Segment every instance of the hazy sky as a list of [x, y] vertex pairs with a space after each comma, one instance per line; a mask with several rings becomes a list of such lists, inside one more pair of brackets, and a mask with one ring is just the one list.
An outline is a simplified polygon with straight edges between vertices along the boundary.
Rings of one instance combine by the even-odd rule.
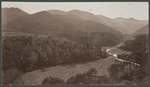
[[69, 11], [75, 9], [81, 10], [83, 11], [87, 11], [97, 15], [103, 15], [112, 18], [121, 17], [128, 18], [132, 17], [136, 19], [147, 20], [148, 20], [149, 14], [148, 16], [149, 7], [148, 2], [2, 2], [2, 7], [16, 7], [21, 9], [27, 12], [32, 14], [33, 13], [44, 10], [58, 10]]

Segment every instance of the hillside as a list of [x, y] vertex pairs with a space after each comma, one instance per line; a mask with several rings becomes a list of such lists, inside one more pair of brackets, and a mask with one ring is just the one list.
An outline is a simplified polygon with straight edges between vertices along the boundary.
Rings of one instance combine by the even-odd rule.
[[[54, 16], [60, 16], [61, 20], [62, 18], [65, 23], [67, 17], [67, 23], [68, 24], [68, 22], [74, 21], [74, 22], [75, 23], [69, 24], [69, 26], [70, 26], [75, 25], [72, 27], [77, 28], [79, 28], [79, 30], [84, 30], [84, 32], [86, 28], [86, 32], [91, 32], [90, 30], [96, 31], [100, 31], [100, 29], [96, 29], [99, 27], [95, 24], [97, 23], [92, 24], [90, 23], [96, 22], [101, 23], [99, 24], [104, 24], [103, 26], [105, 26], [110, 28], [110, 27], [114, 29], [123, 33], [125, 33], [129, 34], [134, 32], [138, 29], [142, 27], [148, 23], [148, 21], [144, 20], [137, 20], [133, 18], [120, 18], [122, 17], [111, 19], [102, 15], [95, 15], [91, 13], [83, 11], [75, 10], [70, 11], [68, 12], [57, 10], [48, 10], [47, 12], [53, 15]], [[15, 30], [11, 29], [7, 30], [8, 24], [5, 28], [5, 26], [3, 26], [9, 22], [11, 22], [14, 18], [16, 22], [16, 18], [17, 18], [17, 21], [18, 20], [17, 16], [18, 17], [22, 15], [29, 15], [29, 14], [17, 8], [3, 8], [2, 11], [2, 20], [3, 30], [8, 31], [15, 31], [16, 29]], [[91, 27], [91, 26], [95, 26], [97, 27], [92, 27], [92, 30]], [[64, 26], [68, 26], [68, 25], [63, 25]], [[102, 25], [100, 26], [103, 28], [105, 27], [102, 27]], [[77, 21], [76, 21], [73, 20], [79, 20]], [[61, 24], [57, 24], [60, 25], [61, 27]], [[51, 25], [56, 25], [54, 24], [53, 24]], [[65, 27], [66, 29], [68, 28], [66, 27]], [[68, 18], [69, 16], [69, 20]], [[53, 28], [52, 26], [51, 28]], [[88, 29], [89, 27], [90, 29]], [[107, 30], [106, 28], [105, 30]], [[88, 23], [85, 23], [86, 22]], [[89, 25], [90, 24], [92, 25]]]
[[119, 18], [115, 18], [113, 19], [115, 23], [117, 23], [118, 30], [120, 27], [120, 31], [121, 30], [125, 31], [125, 33], [130, 34], [134, 32], [145, 25], [149, 23], [148, 22], [147, 20], [139, 20], [132, 18], [127, 18], [117, 17]]
[[72, 10], [67, 13], [69, 13], [73, 15], [75, 15], [86, 20], [89, 20], [99, 22], [99, 19], [93, 14], [88, 12], [77, 10]]
[[96, 15], [98, 18], [100, 23], [102, 23], [115, 29], [118, 31], [120, 31], [122, 33], [126, 32], [126, 30], [122, 30], [121, 26], [119, 29], [118, 25], [119, 24], [112, 19], [107, 17], [106, 17], [102, 15]]
[[21, 16], [6, 24], [6, 28], [8, 29], [12, 29], [17, 31], [25, 33], [40, 34], [50, 34], [62, 32], [66, 32], [68, 29], [68, 31], [72, 29], [72, 26], [66, 26], [69, 25], [60, 19], [45, 11], [41, 11], [43, 12], [39, 12], [34, 14], [30, 14], [22, 16]]
[[135, 36], [143, 34], [148, 34], [149, 33], [149, 29], [148, 25], [146, 25], [144, 26], [131, 34], [134, 36]]
[[80, 18], [77, 18], [71, 15], [68, 16], [64, 15], [59, 15], [59, 18], [58, 15], [53, 15], [46, 11], [41, 11], [43, 12], [37, 12], [39, 13], [25, 15], [18, 17], [12, 21], [11, 21], [7, 23], [5, 28], [12, 30], [13, 30], [25, 33], [40, 34], [51, 34], [68, 33], [80, 31], [85, 32], [112, 32], [120, 34], [118, 33], [121, 33], [112, 28], [100, 23], [94, 21], [84, 20]]
[[120, 18], [122, 17], [111, 19], [102, 15], [95, 15], [91, 13], [83, 11], [76, 10], [72, 10], [72, 11], [67, 12], [73, 15], [75, 15], [86, 20], [89, 20], [98, 22], [108, 26], [114, 29], [116, 29], [116, 30], [121, 32], [125, 34], [129, 34], [135, 31], [140, 28], [146, 24], [148, 24], [148, 21], [146, 20], [137, 20], [133, 18]]
[[4, 25], [10, 21], [11, 21], [16, 18], [22, 15], [26, 15], [29, 14], [17, 8], [2, 8], [2, 25]]

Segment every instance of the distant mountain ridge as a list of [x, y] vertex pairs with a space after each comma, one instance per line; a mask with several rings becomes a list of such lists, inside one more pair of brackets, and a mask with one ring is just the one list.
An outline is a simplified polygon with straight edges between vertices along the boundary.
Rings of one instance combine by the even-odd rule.
[[[148, 22], [147, 20], [137, 20], [133, 18], [122, 18], [120, 17], [112, 19], [104, 16], [102, 15], [95, 15], [91, 13], [83, 11], [76, 10], [72, 10], [68, 12], [57, 10], [47, 10], [49, 11], [44, 11], [50, 14], [55, 18], [56, 18], [62, 22], [62, 21], [65, 22], [65, 25], [62, 25], [66, 27], [66, 29], [69, 29], [70, 27], [79, 30], [88, 32], [99, 31], [101, 31], [100, 32], [104, 30], [105, 31], [109, 30], [110, 32], [114, 31], [114, 29], [124, 34], [130, 34], [134, 32], [145, 25], [149, 23]], [[3, 19], [7, 18], [11, 18], [15, 20], [13, 21], [20, 20], [16, 17], [18, 17], [22, 15], [30, 16], [35, 14], [28, 14], [17, 8], [13, 8], [13, 9], [17, 9], [17, 12], [13, 12], [19, 16], [14, 17], [10, 15], [3, 16], [5, 15], [2, 15]], [[3, 24], [7, 24], [8, 25], [4, 28], [10, 28], [9, 25], [11, 23], [11, 19], [10, 20], [8, 19], [8, 21], [6, 22], [3, 20], [2, 21]], [[3, 13], [6, 13], [6, 9], [8, 10], [9, 9], [10, 14], [12, 8], [11, 8], [3, 8]], [[13, 25], [11, 24], [11, 26], [15, 26]], [[101, 27], [101, 29], [97, 29]], [[8, 22], [10, 22], [10, 23], [6, 23]], [[9, 17], [5, 17], [7, 16], [8, 16]], [[23, 20], [21, 17], [20, 18]], [[46, 17], [45, 19], [47, 20]], [[57, 22], [55, 23], [57, 24]], [[55, 25], [54, 23], [53, 25]], [[55, 26], [57, 27], [59, 26]], [[19, 29], [19, 26], [18, 27]], [[105, 29], [106, 28], [108, 29]]]
[[89, 20], [99, 22], [99, 19], [93, 14], [88, 12], [77, 10], [72, 10], [67, 13], [69, 13], [73, 15], [75, 15], [86, 20]]
[[140, 28], [141, 28], [145, 25], [149, 23], [148, 22], [147, 20], [139, 20], [132, 18], [119, 18], [121, 17], [113, 19], [117, 24], [117, 27], [123, 30], [126, 30], [123, 32], [127, 32], [125, 33], [130, 34], [134, 32]]
[[53, 15], [69, 15], [68, 12], [63, 11], [59, 10], [48, 10], [47, 12], [51, 13]]
[[81, 31], [84, 32], [108, 32], [121, 33], [110, 27], [105, 25], [97, 22], [88, 20], [84, 20], [73, 15], [65, 16], [67, 15], [54, 15], [47, 11], [42, 11], [40, 12], [36, 12], [38, 13], [31, 14], [20, 16], [15, 19], [14, 20], [7, 23], [5, 28], [8, 29], [25, 33], [40, 34], [51, 34], [68, 33]]
[[[64, 26], [67, 26], [67, 24], [63, 23], [65, 24], [62, 24], [62, 20], [54, 16], [46, 11], [41, 11], [43, 12], [38, 12], [34, 14], [30, 14], [21, 16], [6, 24], [6, 28], [9, 29], [17, 30], [17, 31], [26, 33], [41, 34], [48, 34], [57, 32], [61, 32], [63, 29], [64, 31]], [[69, 29], [70, 27], [68, 28], [68, 26], [65, 30]]]
[[83, 11], [75, 10], [71, 11], [68, 12], [72, 14], [80, 17], [87, 20], [90, 20], [102, 23], [117, 30], [118, 31], [119, 31], [125, 34], [129, 34], [135, 31], [145, 25], [149, 23], [148, 22], [147, 20], [137, 20], [133, 18], [121, 18], [121, 17], [113, 19], [100, 15], [95, 15], [91, 13]]

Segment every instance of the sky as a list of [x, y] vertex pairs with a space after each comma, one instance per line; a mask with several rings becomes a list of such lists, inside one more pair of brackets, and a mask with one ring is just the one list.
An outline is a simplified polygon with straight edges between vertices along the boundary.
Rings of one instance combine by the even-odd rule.
[[46, 10], [61, 10], [65, 11], [76, 10], [87, 11], [92, 13], [96, 15], [102, 15], [111, 18], [121, 17], [128, 18], [133, 18], [141, 20], [148, 20], [149, 18], [149, 6], [148, 2], [2, 2], [2, 8], [7, 7], [15, 7], [19, 8], [24, 11], [31, 14], [41, 11]]

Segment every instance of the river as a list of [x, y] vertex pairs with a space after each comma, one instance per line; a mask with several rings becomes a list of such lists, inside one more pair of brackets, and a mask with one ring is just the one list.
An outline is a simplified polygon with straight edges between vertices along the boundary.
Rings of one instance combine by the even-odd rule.
[[[118, 61], [128, 63], [133, 64], [137, 66], [140, 66], [140, 64], [134, 62], [121, 59], [117, 56], [120, 54], [129, 54], [130, 56], [131, 52], [125, 51], [118, 48], [119, 47], [123, 46], [125, 44], [121, 43], [116, 46], [107, 48], [106, 49], [106, 53], [111, 56], [115, 56], [113, 57]], [[115, 50], [115, 51], [114, 52], [114, 50]]]

